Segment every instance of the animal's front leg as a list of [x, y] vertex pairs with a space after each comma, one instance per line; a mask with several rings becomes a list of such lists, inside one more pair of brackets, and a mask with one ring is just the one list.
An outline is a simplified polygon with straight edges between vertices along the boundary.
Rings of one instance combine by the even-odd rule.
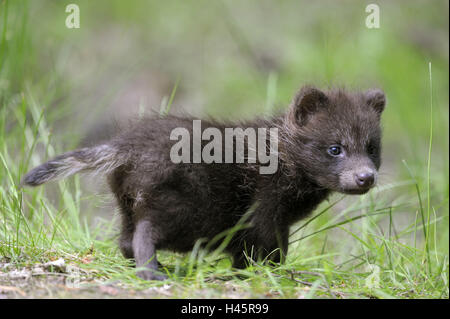
[[147, 268], [144, 270], [139, 270], [137, 274], [140, 278], [147, 280], [163, 280], [168, 278], [164, 275], [158, 273], [158, 263], [156, 255], [155, 244], [152, 238], [152, 230], [151, 223], [146, 220], [141, 220], [137, 222], [135, 230], [133, 237], [132, 245], [137, 268]]
[[262, 202], [254, 213], [252, 220], [253, 227], [250, 229], [248, 237], [254, 247], [254, 258], [259, 260], [270, 261], [277, 263], [284, 263], [288, 249], [289, 225], [285, 220], [284, 216], [287, 211], [283, 204], [279, 200], [273, 199], [266, 202]]
[[288, 250], [288, 246], [289, 232], [287, 229], [282, 230], [277, 230], [273, 239], [275, 243], [271, 246], [269, 245], [265, 248], [267, 261], [271, 261], [275, 263], [281, 263], [281, 264], [285, 262]]
[[245, 236], [242, 236], [243, 239], [234, 243], [234, 248], [230, 250], [232, 254], [233, 258], [232, 268], [242, 269], [246, 268], [250, 261], [247, 260], [247, 256], [254, 261], [271, 261], [275, 263], [283, 263], [286, 257], [288, 248], [288, 241], [289, 233], [286, 227], [281, 228], [274, 225], [270, 226], [262, 223], [257, 225], [246, 231]]

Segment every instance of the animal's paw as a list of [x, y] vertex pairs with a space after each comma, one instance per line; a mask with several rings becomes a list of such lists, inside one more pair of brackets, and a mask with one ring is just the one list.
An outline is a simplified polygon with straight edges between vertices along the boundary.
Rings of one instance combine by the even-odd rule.
[[157, 271], [153, 270], [141, 270], [143, 271], [138, 271], [137, 274], [138, 277], [144, 280], [153, 280], [162, 281], [168, 279], [168, 278], [166, 275], [162, 274]]

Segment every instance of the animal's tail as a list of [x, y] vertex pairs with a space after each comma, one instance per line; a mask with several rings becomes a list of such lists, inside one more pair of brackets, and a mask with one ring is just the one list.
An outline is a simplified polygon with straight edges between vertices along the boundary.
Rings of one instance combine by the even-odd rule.
[[64, 178], [82, 171], [93, 170], [97, 172], [108, 172], [118, 167], [123, 164], [125, 159], [120, 155], [114, 147], [105, 144], [89, 148], [85, 148], [65, 153], [29, 171], [24, 177], [21, 183], [22, 185], [37, 186], [51, 180]]

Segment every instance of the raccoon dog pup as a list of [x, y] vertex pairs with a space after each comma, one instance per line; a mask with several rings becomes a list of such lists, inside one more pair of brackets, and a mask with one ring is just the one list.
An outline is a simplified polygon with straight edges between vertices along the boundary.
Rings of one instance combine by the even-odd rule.
[[142, 267], [138, 274], [142, 278], [150, 280], [165, 279], [158, 271], [157, 250], [165, 249], [184, 253], [192, 249], [197, 240], [202, 239], [206, 242], [236, 225], [246, 212], [255, 206], [247, 220], [249, 226], [239, 230], [232, 237], [225, 250], [233, 258], [233, 267], [242, 268], [246, 266], [245, 252], [252, 252], [256, 258], [265, 258], [274, 262], [283, 262], [288, 250], [289, 227], [312, 211], [334, 191], [349, 194], [365, 194], [377, 183], [377, 171], [380, 166], [381, 139], [380, 118], [387, 102], [382, 90], [374, 89], [363, 92], [349, 92], [342, 89], [323, 91], [311, 86], [305, 86], [298, 91], [286, 112], [268, 119], [258, 119], [246, 122], [223, 123], [212, 120], [202, 120], [202, 129], [217, 128], [223, 133], [226, 127], [255, 128], [278, 128], [278, 144], [277, 171], [272, 174], [259, 174], [260, 163], [174, 163], [169, 156], [170, 150], [176, 141], [169, 139], [172, 130], [181, 127], [192, 133], [194, 119], [171, 116], [141, 120], [130, 129], [119, 134], [108, 142], [94, 147], [80, 149], [63, 154], [31, 170], [22, 181], [23, 185], [36, 186], [53, 179], [62, 178], [82, 171], [94, 171], [104, 173], [120, 207], [122, 223], [119, 248], [126, 258], [134, 258], [137, 267]]

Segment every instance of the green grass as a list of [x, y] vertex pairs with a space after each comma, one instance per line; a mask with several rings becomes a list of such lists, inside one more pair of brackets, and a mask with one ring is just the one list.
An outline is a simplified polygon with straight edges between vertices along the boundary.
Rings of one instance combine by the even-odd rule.
[[[32, 283], [6, 276], [0, 276], [0, 294], [5, 287], [18, 287], [10, 296], [45, 297], [120, 296], [151, 297], [374, 298], [449, 298], [448, 211], [449, 188], [448, 173], [448, 16], [443, 16], [445, 1], [435, 1], [432, 6], [413, 1], [406, 12], [398, 2], [381, 3], [382, 29], [374, 31], [364, 28], [364, 5], [348, 1], [325, 12], [306, 2], [286, 1], [275, 7], [269, 2], [234, 4], [224, 1], [219, 4], [201, 1], [190, 3], [137, 1], [130, 5], [120, 1], [79, 1], [81, 12], [81, 29], [75, 31], [64, 28], [64, 4], [50, 1], [35, 2], [0, 0], [0, 275], [16, 271], [30, 271], [61, 258], [80, 274], [82, 288], [66, 291], [55, 278], [71, 280], [70, 270], [47, 270], [47, 275], [32, 275]], [[351, 88], [381, 87], [387, 92], [388, 106], [383, 116], [384, 146], [380, 186], [366, 195], [358, 197], [335, 195], [319, 207], [311, 217], [292, 227], [289, 254], [285, 264], [271, 267], [252, 262], [246, 270], [232, 270], [229, 258], [220, 251], [209, 253], [197, 247], [186, 256], [162, 251], [159, 258], [170, 278], [167, 282], [145, 282], [136, 277], [134, 267], [121, 256], [117, 246], [118, 215], [107, 192], [91, 187], [99, 178], [79, 176], [33, 189], [21, 189], [18, 182], [28, 169], [59, 153], [76, 147], [93, 125], [118, 110], [107, 108], [119, 103], [126, 92], [143, 86], [157, 97], [130, 101], [128, 113], [138, 116], [152, 108], [165, 113], [187, 108], [195, 113], [234, 118], [250, 117], [285, 107], [296, 88], [304, 82], [322, 86], [345, 85]], [[425, 30], [426, 42], [414, 30]], [[116, 290], [105, 292], [105, 284]]]

